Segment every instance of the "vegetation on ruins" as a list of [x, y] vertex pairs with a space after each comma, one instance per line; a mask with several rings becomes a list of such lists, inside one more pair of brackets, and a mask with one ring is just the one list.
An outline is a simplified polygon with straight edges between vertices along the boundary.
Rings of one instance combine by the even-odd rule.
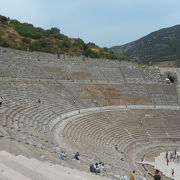
[[110, 51], [106, 48], [102, 48], [93, 43], [85, 43], [82, 39], [78, 38], [70, 38], [61, 33], [59, 28], [53, 27], [52, 28], [47, 30], [37, 27], [35, 27], [31, 24], [26, 23], [22, 23], [16, 20], [10, 19], [4, 16], [0, 16], [0, 46], [18, 49], [20, 50], [35, 51], [39, 51], [52, 53], [67, 54], [73, 56], [80, 56], [82, 55], [87, 57], [96, 58], [101, 58], [116, 59], [125, 60], [129, 58], [127, 56], [123, 56], [117, 55]]
[[146, 36], [136, 41], [120, 46], [116, 46], [109, 49], [115, 53], [121, 55], [126, 55], [128, 56], [135, 61], [141, 63], [152, 63], [166, 61], [175, 61], [177, 66], [179, 66], [180, 62], [180, 25], [178, 25], [171, 27], [162, 29], [155, 32], [153, 32]]

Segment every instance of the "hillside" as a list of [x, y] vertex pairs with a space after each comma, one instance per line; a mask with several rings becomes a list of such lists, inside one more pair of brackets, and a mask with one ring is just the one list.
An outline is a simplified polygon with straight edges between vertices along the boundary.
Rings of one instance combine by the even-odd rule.
[[136, 41], [120, 46], [115, 46], [111, 48], [110, 49], [110, 50], [119, 55], [126, 55], [128, 56], [135, 61], [139, 63], [153, 63], [165, 61], [175, 61], [176, 65], [180, 64], [180, 25], [178, 25], [171, 27], [162, 29], [155, 32], [153, 32], [146, 36]]
[[108, 48], [101, 48], [96, 45], [97, 44], [91, 43], [85, 43], [82, 39], [78, 38], [70, 38], [60, 32], [60, 29], [54, 27], [50, 29], [46, 30], [43, 29], [38, 27], [35, 27], [31, 24], [26, 23], [22, 23], [16, 20], [10, 19], [4, 16], [0, 16], [0, 46], [29, 51], [39, 51], [52, 53], [67, 54], [73, 56], [81, 56], [81, 55], [93, 58], [97, 58], [120, 59], [127, 59], [127, 57], [116, 55], [112, 52], [109, 51]]

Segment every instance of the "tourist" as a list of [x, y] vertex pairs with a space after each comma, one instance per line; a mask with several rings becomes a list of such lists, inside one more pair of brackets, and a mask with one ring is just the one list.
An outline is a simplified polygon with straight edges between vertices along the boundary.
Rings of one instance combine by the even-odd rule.
[[73, 104], [76, 104], [76, 100], [74, 98], [73, 100]]
[[141, 119], [140, 124], [142, 128], [143, 123]]
[[2, 106], [3, 100], [2, 96], [0, 96], [0, 108]]
[[161, 180], [161, 176], [159, 174], [159, 170], [157, 170], [155, 171], [154, 180]]
[[95, 173], [100, 173], [100, 170], [98, 166], [98, 163], [95, 163], [94, 168], [95, 169]]
[[171, 82], [169, 78], [167, 76], [165, 79], [166, 84], [170, 84]]
[[168, 157], [166, 160], [167, 164], [168, 167], [169, 161]]
[[90, 172], [96, 173], [100, 173], [100, 169], [98, 167], [98, 163], [93, 164], [95, 165], [91, 164], [90, 167]]
[[67, 160], [68, 158], [64, 151], [61, 151], [61, 152], [60, 156], [62, 160]]
[[174, 176], [174, 169], [172, 169], [172, 173], [171, 171], [172, 176]]
[[98, 164], [98, 168], [100, 169], [101, 172], [101, 168], [102, 162], [99, 162]]
[[74, 156], [74, 158], [77, 160], [81, 160], [79, 159], [80, 155], [79, 152], [76, 152]]
[[124, 158], [122, 156], [121, 161], [124, 161]]
[[120, 178], [120, 180], [128, 180], [126, 175], [122, 175]]
[[104, 164], [102, 164], [101, 167], [101, 171], [107, 172], [106, 171]]
[[116, 143], [115, 148], [118, 152], [118, 145]]
[[39, 105], [41, 103], [41, 99], [39, 97], [38, 101]]
[[131, 172], [130, 176], [130, 180], [135, 180], [135, 171]]
[[166, 159], [168, 159], [168, 152], [166, 152]]
[[57, 58], [60, 59], [60, 55], [61, 54], [57, 53]]
[[98, 167], [98, 168], [100, 171], [101, 173], [102, 171], [106, 172], [106, 170], [103, 163], [101, 162], [99, 162]]
[[95, 172], [94, 165], [92, 163], [90, 166], [90, 172]]

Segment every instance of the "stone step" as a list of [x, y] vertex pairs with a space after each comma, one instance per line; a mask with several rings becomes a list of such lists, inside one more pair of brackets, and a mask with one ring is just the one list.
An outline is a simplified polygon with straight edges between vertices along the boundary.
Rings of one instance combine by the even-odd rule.
[[29, 179], [38, 180], [49, 180], [47, 177], [42, 174], [32, 169], [30, 169], [27, 165], [26, 167], [26, 163], [22, 164], [20, 163], [16, 157], [11, 154], [3, 152], [1, 152], [0, 155], [0, 162], [4, 164], [3, 165], [8, 167], [8, 168], [13, 170], [14, 171], [19, 172], [17, 173], [21, 174]]
[[8, 167], [9, 166], [4, 165], [4, 163], [0, 161], [0, 179], [3, 180], [31, 180], [31, 179], [25, 176], [17, 171], [13, 169]]
[[[61, 179], [66, 180], [72, 180], [70, 179], [77, 180], [103, 180], [108, 180], [108, 178], [103, 177], [92, 174], [87, 172], [74, 169], [60, 165], [55, 165], [48, 162], [43, 162], [36, 159], [29, 159], [21, 155], [15, 156], [5, 151], [0, 151], [0, 171], [1, 171], [0, 175], [0, 179], [2, 174], [2, 180], [11, 180], [11, 179], [15, 180], [19, 178], [21, 180], [57, 180]], [[2, 172], [3, 169], [3, 174]]]

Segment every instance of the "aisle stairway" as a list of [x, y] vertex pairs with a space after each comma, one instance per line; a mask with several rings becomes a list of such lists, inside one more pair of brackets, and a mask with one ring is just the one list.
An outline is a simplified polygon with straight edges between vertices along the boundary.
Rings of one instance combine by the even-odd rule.
[[48, 162], [43, 162], [36, 159], [29, 159], [21, 155], [15, 156], [5, 151], [0, 151], [0, 180], [60, 180], [58, 179], [65, 180], [72, 180], [70, 179], [77, 180], [96, 180], [107, 179], [107, 178], [96, 175], [73, 169], [59, 165], [55, 165]]

